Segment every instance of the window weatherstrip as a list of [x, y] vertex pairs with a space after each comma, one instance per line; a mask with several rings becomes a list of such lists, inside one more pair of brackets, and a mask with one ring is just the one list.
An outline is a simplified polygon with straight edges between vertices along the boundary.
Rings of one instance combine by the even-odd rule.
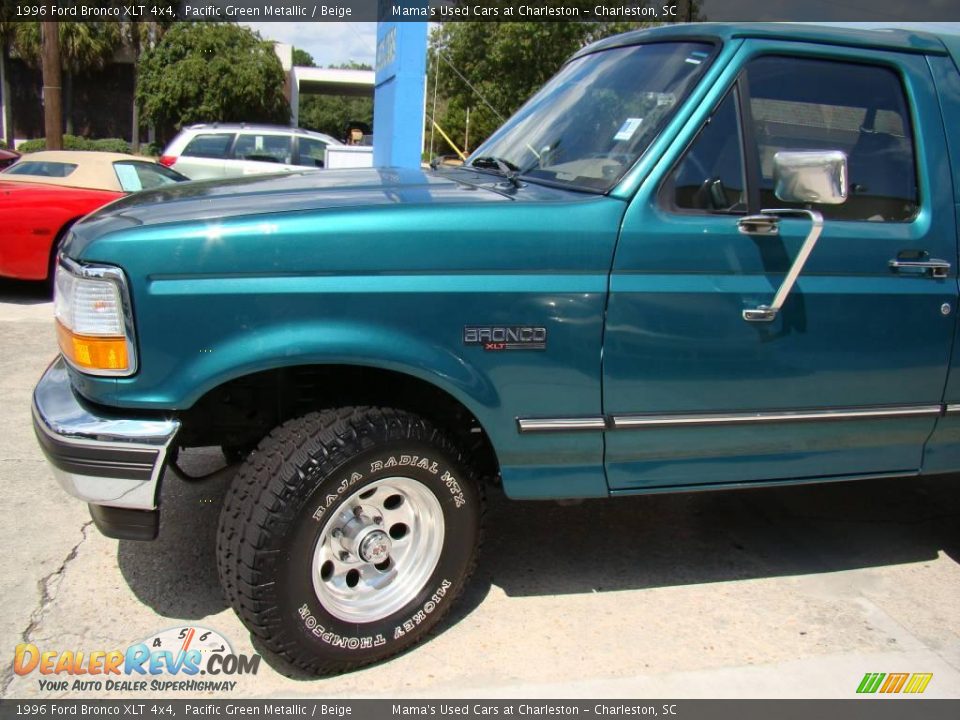
[[745, 190], [748, 212], [757, 214], [761, 208], [761, 170], [759, 156], [759, 146], [756, 140], [756, 135], [752, 111], [749, 84], [749, 72], [746, 68], [737, 79], [734, 85], [741, 143], [741, 155], [746, 186]]

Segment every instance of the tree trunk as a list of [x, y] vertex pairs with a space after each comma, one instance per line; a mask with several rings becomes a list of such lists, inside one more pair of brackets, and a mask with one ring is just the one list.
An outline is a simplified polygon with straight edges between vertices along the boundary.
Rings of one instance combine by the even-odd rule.
[[2, 96], [2, 118], [0, 118], [3, 128], [3, 133], [2, 137], [8, 148], [14, 149], [14, 130], [12, 124], [12, 99], [7, 67], [8, 63], [8, 48], [5, 42], [0, 49], [0, 96]]
[[132, 125], [131, 152], [138, 155], [140, 148], [140, 128], [139, 109], [136, 98], [136, 93], [138, 72], [135, 65], [133, 70], [134, 76], [134, 98], [132, 106]]
[[62, 90], [59, 39], [59, 22], [42, 22], [42, 65], [43, 87], [44, 118], [46, 145], [47, 150], [61, 150], [63, 145], [61, 97]]
[[138, 68], [140, 57], [140, 25], [133, 21], [131, 33], [131, 44], [133, 52], [133, 96], [132, 109], [131, 152], [138, 155], [140, 146], [140, 126], [139, 109], [137, 100], [138, 78]]
[[64, 75], [62, 105], [63, 103], [63, 112], [65, 123], [65, 132], [69, 135], [74, 135], [73, 108], [73, 96], [74, 76], [72, 72], [68, 70]]

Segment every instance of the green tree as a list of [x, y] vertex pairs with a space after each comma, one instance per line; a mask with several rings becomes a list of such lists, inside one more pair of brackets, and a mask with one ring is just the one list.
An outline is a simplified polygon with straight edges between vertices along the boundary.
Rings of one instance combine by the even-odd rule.
[[[140, 144], [140, 132], [142, 125], [140, 118], [140, 108], [136, 98], [139, 85], [139, 73], [141, 56], [145, 50], [154, 46], [168, 29], [173, 25], [174, 21], [169, 20], [161, 21], [134, 21], [123, 22], [121, 31], [124, 45], [131, 53], [133, 60], [133, 99], [131, 105], [131, 150], [134, 154], [139, 152]], [[162, 5], [172, 7], [171, 3], [167, 2]]]
[[252, 122], [285, 123], [289, 121], [289, 105], [283, 93], [285, 81], [284, 72], [271, 44], [249, 29], [230, 23], [177, 23], [170, 28], [156, 46], [145, 51], [141, 57], [137, 95], [143, 121], [154, 124], [169, 132], [195, 122]]
[[[63, 77], [63, 107], [67, 134], [73, 134], [72, 108], [73, 104], [73, 82], [76, 75], [92, 70], [101, 69], [111, 60], [122, 42], [120, 24], [113, 22], [59, 22], [60, 55]], [[41, 22], [36, 22], [17, 23], [14, 43], [19, 54], [30, 64], [36, 67], [41, 66]]]
[[[321, 95], [300, 95], [299, 125], [304, 128], [322, 132], [339, 139], [343, 139], [348, 123], [359, 122], [371, 127], [373, 120], [373, 100], [369, 97], [360, 97]], [[294, 49], [294, 64], [315, 67], [314, 59], [304, 50]], [[335, 69], [362, 70], [372, 70], [371, 66], [353, 61], [328, 67]]]
[[292, 62], [294, 66], [309, 67], [316, 67], [316, 64], [312, 56], [306, 51], [299, 48], [294, 48], [292, 52]]
[[[427, 112], [432, 117], [436, 97], [436, 122], [462, 147], [466, 132], [467, 111], [469, 108], [469, 145], [474, 148], [495, 130], [556, 72], [569, 56], [589, 43], [607, 36], [657, 24], [650, 22], [618, 22], [449, 22], [435, 27], [431, 33], [428, 62]], [[701, 19], [696, 0], [692, 0], [687, 13], [687, 2], [681, 2], [683, 16], [695, 20]], [[434, 154], [452, 151], [437, 133], [433, 138]], [[498, 0], [494, 4], [502, 15], [506, 7], [519, 4], [519, 0]], [[598, 4], [597, 0], [581, 3], [591, 8]], [[562, 5], [571, 7], [577, 0], [565, 0]], [[432, 135], [427, 117], [428, 139]]]

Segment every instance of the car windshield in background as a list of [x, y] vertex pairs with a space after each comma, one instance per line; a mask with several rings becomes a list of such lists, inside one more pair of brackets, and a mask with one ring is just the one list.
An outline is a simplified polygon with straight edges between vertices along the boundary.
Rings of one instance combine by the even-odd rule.
[[594, 53], [572, 61], [470, 157], [481, 168], [497, 168], [496, 161], [517, 170], [524, 179], [546, 181], [583, 189], [605, 192], [614, 185], [642, 154], [661, 130], [676, 108], [703, 73], [712, 54], [713, 45], [697, 42], [669, 42], [626, 47]]
[[135, 192], [152, 189], [187, 180], [186, 177], [165, 167], [150, 162], [124, 161], [113, 162], [114, 170], [123, 192]]

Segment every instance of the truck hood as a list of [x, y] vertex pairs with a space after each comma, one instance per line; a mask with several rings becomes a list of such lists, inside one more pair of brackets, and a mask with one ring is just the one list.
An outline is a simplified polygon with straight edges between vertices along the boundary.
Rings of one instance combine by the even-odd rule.
[[[467, 169], [457, 169], [440, 172], [416, 169], [372, 168], [345, 170], [313, 170], [275, 175], [249, 176], [224, 180], [185, 182], [135, 194], [113, 203], [90, 215], [74, 228], [77, 243], [113, 232], [144, 226], [289, 212], [298, 212], [398, 204], [420, 205], [512, 202], [519, 192], [498, 176]], [[526, 197], [568, 196], [567, 192], [530, 185], [520, 191]]]

